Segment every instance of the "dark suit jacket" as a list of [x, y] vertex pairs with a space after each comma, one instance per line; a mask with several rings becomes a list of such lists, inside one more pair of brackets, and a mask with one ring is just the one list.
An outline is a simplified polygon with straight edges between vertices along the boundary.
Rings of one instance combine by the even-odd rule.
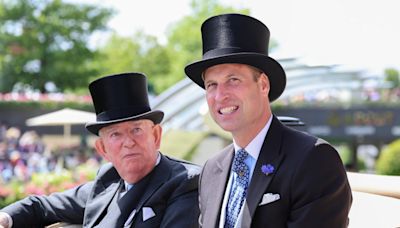
[[[105, 213], [109, 210], [113, 213], [119, 213], [119, 208], [110, 209], [109, 206], [117, 192], [122, 181], [115, 169], [111, 164], [107, 164], [101, 167], [95, 180], [64, 192], [51, 194], [50, 196], [31, 196], [21, 201], [8, 206], [2, 210], [11, 215], [14, 223], [14, 227], [42, 227], [57, 222], [65, 222], [75, 224], [83, 224], [84, 227], [114, 227], [116, 226], [108, 223], [108, 219], [101, 220]], [[134, 200], [129, 201], [128, 205], [132, 203], [136, 212], [133, 221], [133, 227], [197, 227], [199, 214], [198, 205], [198, 193], [197, 189], [200, 167], [188, 163], [177, 161], [161, 155], [161, 161], [151, 173], [151, 175], [140, 188], [140, 184], [134, 186], [127, 194], [133, 190], [135, 195]], [[143, 222], [143, 207], [151, 208], [154, 212], [155, 216]]]
[[[242, 228], [255, 227], [269, 228], [294, 227], [314, 228], [327, 227], [338, 228], [347, 226], [348, 220], [348, 215], [352, 200], [351, 192], [346, 173], [340, 158], [336, 150], [326, 142], [322, 140], [284, 126], [277, 118], [273, 117], [272, 123], [262, 146], [247, 193], [242, 221]], [[221, 211], [221, 207], [229, 175], [234, 152], [233, 145], [230, 145], [215, 157], [207, 161], [200, 176], [199, 197], [201, 214], [199, 220], [201, 226], [207, 228], [218, 227]], [[280, 199], [263, 205], [259, 205], [265, 193], [279, 194]], [[261, 171], [262, 165], [272, 164], [275, 169], [272, 174], [266, 175]]]

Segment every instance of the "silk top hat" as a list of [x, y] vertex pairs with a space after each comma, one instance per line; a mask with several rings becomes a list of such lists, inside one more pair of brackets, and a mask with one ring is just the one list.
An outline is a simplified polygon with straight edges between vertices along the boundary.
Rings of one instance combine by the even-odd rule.
[[268, 76], [270, 83], [269, 99], [271, 102], [277, 99], [283, 93], [286, 83], [286, 75], [281, 65], [275, 60], [268, 56], [268, 47], [270, 34], [268, 28], [261, 22], [255, 18], [239, 14], [224, 14], [209, 18], [203, 23], [201, 28], [203, 47], [203, 55], [202, 60], [191, 63], [185, 67], [185, 72], [188, 77], [202, 88], [204, 88], [204, 82], [202, 76], [203, 72], [208, 68], [215, 65], [227, 63], [237, 63], [246, 64], [257, 68], [264, 72]]
[[140, 73], [124, 73], [122, 74], [111, 75], [95, 80], [89, 84], [89, 88], [92, 98], [96, 114], [96, 122], [86, 124], [86, 128], [92, 133], [98, 135], [98, 131], [103, 127], [112, 124], [130, 120], [148, 119], [153, 121], [156, 124], [160, 123], [163, 119], [164, 113], [158, 110], [151, 110], [149, 103], [148, 96], [147, 80], [145, 75]]

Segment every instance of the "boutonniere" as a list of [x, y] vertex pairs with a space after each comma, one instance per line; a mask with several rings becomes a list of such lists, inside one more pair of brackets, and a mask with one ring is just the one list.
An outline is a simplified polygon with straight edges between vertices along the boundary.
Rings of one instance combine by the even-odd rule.
[[266, 164], [262, 165], [261, 169], [262, 173], [266, 175], [267, 176], [273, 173], [275, 168], [274, 167], [274, 166], [270, 164], [268, 164], [264, 165]]

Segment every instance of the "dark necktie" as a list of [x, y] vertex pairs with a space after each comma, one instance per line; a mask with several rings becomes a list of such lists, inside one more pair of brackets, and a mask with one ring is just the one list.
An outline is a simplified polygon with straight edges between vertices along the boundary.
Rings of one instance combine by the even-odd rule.
[[243, 149], [239, 149], [235, 155], [232, 166], [231, 171], [237, 173], [237, 178], [234, 178], [230, 192], [227, 206], [225, 223], [224, 228], [233, 228], [237, 220], [246, 195], [248, 186], [249, 178], [249, 170], [248, 166], [243, 162], [249, 154]]

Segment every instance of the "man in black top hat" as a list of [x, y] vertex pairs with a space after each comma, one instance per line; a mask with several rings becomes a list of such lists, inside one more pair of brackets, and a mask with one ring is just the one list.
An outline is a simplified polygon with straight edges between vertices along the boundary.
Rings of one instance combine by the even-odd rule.
[[99, 170], [95, 180], [64, 192], [54, 193], [49, 196], [30, 196], [20, 201], [3, 208], [0, 217], [0, 226], [11, 227], [41, 227], [58, 222], [64, 222], [74, 224], [83, 224], [83, 227], [158, 227], [197, 227], [199, 211], [198, 204], [197, 184], [200, 167], [191, 164], [166, 157], [159, 152], [162, 132], [160, 124], [164, 115], [162, 111], [151, 110], [148, 99], [146, 76], [140, 73], [127, 73], [104, 77], [93, 81], [89, 86], [97, 116], [97, 121], [86, 124], [86, 128], [92, 133], [99, 136], [95, 143], [96, 150], [104, 158], [110, 162], [102, 166]]
[[200, 225], [207, 228], [216, 227], [261, 227], [265, 228], [290, 227], [346, 227], [348, 223], [348, 215], [352, 200], [351, 192], [344, 167], [336, 150], [328, 143], [320, 139], [284, 126], [272, 113], [270, 103], [277, 99], [283, 92], [286, 84], [285, 72], [279, 63], [268, 56], [269, 30], [264, 24], [255, 18], [238, 14], [225, 14], [209, 18], [202, 25], [203, 56], [202, 60], [187, 65], [185, 71], [188, 77], [205, 90], [210, 114], [219, 126], [232, 134], [233, 143], [207, 161], [200, 176], [199, 196], [200, 214]]

